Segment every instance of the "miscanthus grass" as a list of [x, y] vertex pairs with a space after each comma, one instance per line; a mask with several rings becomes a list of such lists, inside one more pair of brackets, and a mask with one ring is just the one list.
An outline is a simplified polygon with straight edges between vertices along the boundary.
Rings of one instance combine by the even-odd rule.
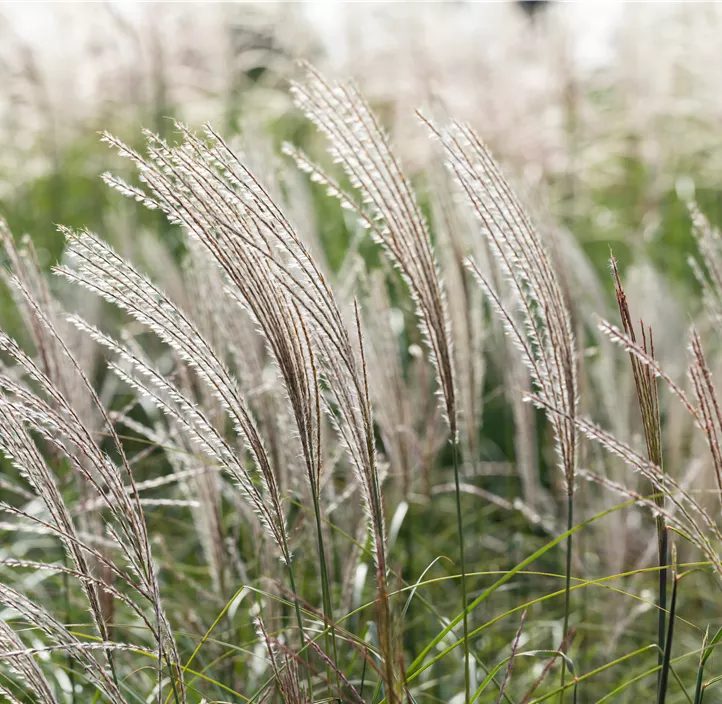
[[[105, 174], [107, 185], [168, 219], [183, 239], [183, 261], [133, 263], [95, 233], [60, 226], [66, 253], [49, 278], [27, 237], [19, 245], [2, 222], [3, 279], [24, 327], [15, 338], [0, 331], [1, 529], [6, 537], [0, 555], [0, 693], [10, 702], [357, 702], [361, 703], [607, 701], [630, 695], [663, 701], [709, 701], [718, 681], [711, 666], [720, 637], [717, 593], [705, 580], [722, 580], [719, 515], [722, 492], [722, 415], [717, 395], [720, 235], [693, 203], [689, 208], [703, 261], [691, 264], [703, 291], [704, 309], [689, 329], [686, 376], [664, 368], [650, 328], [633, 323], [634, 302], [614, 259], [609, 293], [615, 292], [622, 328], [611, 323], [612, 307], [595, 310], [573, 292], [580, 255], [545, 216], [540, 228], [478, 134], [463, 123], [422, 117], [419, 132], [433, 139], [428, 177], [405, 170], [380, 120], [357, 88], [304, 66], [292, 92], [297, 105], [322, 133], [331, 159], [285, 144], [288, 161], [276, 156], [254, 131], [232, 144], [208, 125], [197, 132], [177, 122], [171, 140], [146, 131], [144, 148], [135, 150], [108, 133], [102, 139], [130, 163], [132, 178]], [[337, 270], [325, 261], [307, 196], [325, 198], [316, 184], [342, 205], [355, 238]], [[620, 409], [636, 396], [626, 429], [594, 399], [600, 381], [615, 385]], [[506, 402], [515, 425], [511, 444], [504, 437]], [[589, 340], [599, 341], [596, 355], [583, 352]], [[627, 350], [630, 372], [612, 343]]]

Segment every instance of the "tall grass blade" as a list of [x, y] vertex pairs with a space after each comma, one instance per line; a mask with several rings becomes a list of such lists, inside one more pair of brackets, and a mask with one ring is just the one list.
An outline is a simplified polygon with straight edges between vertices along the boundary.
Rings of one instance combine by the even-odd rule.
[[715, 648], [722, 639], [722, 626], [715, 634], [711, 640], [709, 640], [709, 631], [706, 631], [702, 646], [702, 651], [698, 668], [695, 691], [694, 704], [701, 704], [706, 686], [703, 682], [704, 673], [704, 669]]
[[670, 666], [671, 668], [671, 655], [673, 640], [676, 610], [677, 597], [679, 578], [676, 567], [676, 555], [673, 545], [672, 558], [672, 575], [673, 579], [667, 631], [665, 639], [664, 655], [663, 659], [657, 700], [658, 704], [665, 704], [667, 694]]

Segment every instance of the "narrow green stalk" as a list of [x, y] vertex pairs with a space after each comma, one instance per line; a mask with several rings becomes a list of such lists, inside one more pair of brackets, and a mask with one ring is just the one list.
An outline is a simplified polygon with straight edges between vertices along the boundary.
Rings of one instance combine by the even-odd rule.
[[[71, 698], [72, 704], [75, 704], [76, 700], [75, 681], [75, 662], [69, 649], [66, 660], [67, 662], [69, 682], [71, 689]], [[71, 615], [70, 610], [71, 609], [70, 602], [68, 572], [63, 572], [63, 587], [65, 602], [65, 619], [67, 624], [71, 623], [70, 619]], [[67, 557], [64, 553], [63, 561], [65, 566], [67, 567]]]
[[[412, 503], [409, 502], [407, 512], [404, 523], [404, 544], [406, 556], [406, 569], [400, 573], [407, 583], [412, 583], [414, 572], [414, 553]], [[413, 617], [409, 613], [412, 607], [412, 603], [409, 603], [409, 608], [406, 614], [408, 625], [403, 632], [405, 650], [413, 654], [416, 637], [416, 629]]]
[[704, 672], [704, 667], [701, 665], [699, 666], [697, 675], [695, 691], [694, 700], [694, 704], [702, 704], [704, 692], [703, 678]]
[[[566, 541], [566, 559], [565, 582], [565, 598], [564, 621], [562, 639], [566, 639], [569, 627], [570, 598], [571, 584], [572, 539], [572, 535], [571, 531], [573, 527], [573, 493], [568, 493], [568, 501], [567, 512], [568, 516], [567, 527], [568, 535]], [[559, 700], [560, 704], [563, 704], [565, 694], [566, 660], [562, 657], [561, 672], [561, 687]]]
[[470, 700], [470, 668], [468, 634], [468, 603], [466, 579], [466, 572], [464, 542], [460, 492], [460, 475], [458, 457], [458, 445], [452, 434], [453, 459], [454, 469], [457, 522], [459, 541], [460, 560], [461, 568], [461, 581], [463, 612], [464, 656], [465, 698], [465, 703], [469, 704]]
[[672, 593], [670, 607], [670, 615], [666, 637], [664, 651], [662, 661], [661, 676], [659, 679], [657, 704], [665, 704], [668, 682], [668, 678], [671, 665], [671, 653], [673, 638], [675, 619], [677, 592], [679, 578], [676, 574], [676, 560], [673, 553], [673, 578]]
[[120, 692], [120, 688], [121, 689], [116, 670], [115, 663], [112, 651], [108, 651], [107, 658], [111, 674], [112, 679], [115, 685]]
[[662, 669], [665, 647], [666, 628], [667, 586], [668, 544], [668, 535], [663, 517], [657, 517], [657, 523], [659, 550], [659, 564], [660, 568], [659, 573], [658, 620], [658, 664], [660, 667], [658, 674], [658, 696], [661, 688]]
[[[166, 663], [168, 667], [169, 677], [172, 689], [172, 693], [174, 697], [175, 704], [180, 704], [180, 702], [176, 682], [176, 677], [183, 676], [179, 673], [174, 671], [173, 666], [169, 659], [166, 655]], [[159, 699], [161, 694], [159, 690]]]
[[309, 660], [308, 650], [305, 648], [306, 644], [306, 638], [300, 610], [299, 601], [294, 572], [291, 562], [290, 554], [286, 545], [287, 563], [287, 568], [289, 576], [289, 581], [293, 596], [295, 613], [301, 641], [301, 648], [303, 651], [306, 667], [308, 690], [311, 701], [313, 700], [313, 690], [312, 679]]
[[[322, 529], [322, 523], [319, 500], [313, 486], [312, 491], [316, 524], [318, 549], [321, 574], [322, 600], [323, 612], [328, 628], [324, 630], [325, 646], [328, 655], [331, 646], [333, 650], [333, 661], [338, 667], [338, 657], [331, 601], [329, 580]], [[327, 675], [330, 687], [332, 677], [330, 664], [327, 664]], [[337, 689], [340, 693], [340, 679], [337, 671], [335, 675]], [[332, 696], [329, 690], [329, 698]]]
[[[111, 674], [112, 680], [119, 691], [121, 690], [120, 683], [117, 674], [113, 650], [109, 650], [106, 655]], [[109, 626], [103, 615], [104, 620], [107, 633], [108, 640], [113, 640], [113, 633], [112, 626]]]
[[710, 683], [703, 683], [703, 678], [705, 666], [713, 651], [722, 638], [722, 628], [720, 628], [710, 642], [709, 639], [709, 629], [707, 629], [702, 645], [702, 651], [698, 668], [695, 693], [694, 704], [701, 704], [705, 692], [707, 687]]

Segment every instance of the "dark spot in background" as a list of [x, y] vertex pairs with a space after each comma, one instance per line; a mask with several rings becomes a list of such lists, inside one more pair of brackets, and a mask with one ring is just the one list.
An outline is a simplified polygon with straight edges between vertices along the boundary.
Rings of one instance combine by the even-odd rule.
[[517, 0], [517, 5], [524, 13], [528, 17], [530, 21], [534, 21], [538, 17], [549, 7], [549, 0]]

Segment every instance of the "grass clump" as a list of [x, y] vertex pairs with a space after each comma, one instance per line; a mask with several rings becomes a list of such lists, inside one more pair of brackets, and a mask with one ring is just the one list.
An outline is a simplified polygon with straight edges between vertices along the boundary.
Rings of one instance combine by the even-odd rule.
[[[326, 138], [339, 175], [289, 144], [284, 151], [350, 213], [350, 227], [358, 229], [337, 272], [327, 265], [292, 164], [268, 159], [252, 140], [238, 149], [209, 126], [199, 134], [177, 122], [174, 143], [147, 131], [140, 151], [106, 133], [103, 140], [131, 162], [138, 178], [129, 182], [107, 173], [106, 184], [164, 216], [181, 234], [185, 259], [151, 275], [87, 229], [60, 228], [67, 242], [54, 284], [45, 277], [30, 241], [19, 247], [4, 224], [5, 278], [26, 328], [27, 345], [0, 333], [0, 447], [8, 468], [1, 484], [8, 539], [0, 561], [0, 688], [9, 701], [308, 702], [469, 702], [616, 701], [632, 692], [661, 701], [700, 701], [717, 680], [704, 670], [714, 657], [715, 602], [696, 584], [721, 578], [719, 513], [722, 422], [714, 382], [718, 288], [719, 235], [691, 204], [704, 264], [694, 266], [705, 295], [705, 311], [690, 330], [688, 380], [663, 369], [645, 325], [638, 341], [618, 266], [611, 260], [622, 329], [594, 318], [586, 300], [576, 296], [569, 268], [580, 255], [553, 225], [537, 228], [480, 137], [464, 123], [420, 118], [447, 167], [429, 173], [429, 199], [418, 194], [370, 106], [353, 85], [331, 82], [308, 65], [292, 92], [297, 104]], [[636, 395], [638, 407], [626, 430], [641, 426], [645, 448], [594, 401], [599, 382]], [[508, 455], [485, 405], [502, 395], [515, 422]], [[67, 310], [67, 282], [97, 303]], [[620, 371], [612, 341], [628, 351], [633, 375]], [[652, 513], [654, 529], [640, 522], [638, 541], [628, 528], [642, 510]], [[659, 378], [669, 387], [671, 404], [657, 392]], [[609, 545], [609, 537], [622, 534], [629, 545]], [[656, 546], [656, 561], [645, 554], [650, 536]], [[706, 594], [702, 607], [689, 595]]]

